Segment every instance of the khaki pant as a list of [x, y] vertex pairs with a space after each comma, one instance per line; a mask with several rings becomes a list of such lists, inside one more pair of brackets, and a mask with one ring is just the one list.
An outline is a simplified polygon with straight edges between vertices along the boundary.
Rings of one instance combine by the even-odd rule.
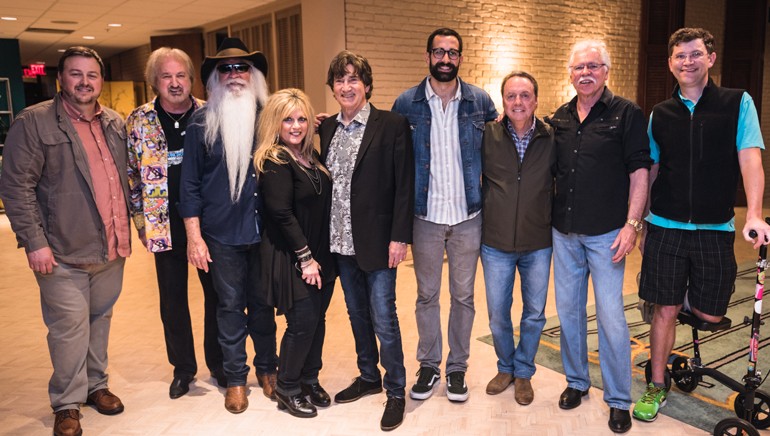
[[35, 273], [40, 289], [42, 312], [48, 330], [47, 341], [54, 371], [49, 383], [49, 396], [54, 413], [66, 409], [78, 409], [80, 403], [85, 403], [89, 393], [107, 387], [107, 347], [113, 307], [121, 291], [125, 258], [119, 258], [102, 265], [68, 265], [60, 262], [50, 275]]

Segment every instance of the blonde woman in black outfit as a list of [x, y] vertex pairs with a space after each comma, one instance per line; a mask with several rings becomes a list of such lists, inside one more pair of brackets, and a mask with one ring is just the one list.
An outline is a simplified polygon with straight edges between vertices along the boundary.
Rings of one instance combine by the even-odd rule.
[[325, 316], [332, 294], [336, 275], [334, 263], [329, 251], [329, 218], [332, 186], [328, 171], [320, 163], [312, 143], [312, 121], [315, 115], [306, 95], [298, 89], [286, 89], [277, 92], [270, 97], [260, 117], [258, 129], [259, 135], [255, 160], [264, 209], [261, 254], [262, 275], [260, 290], [266, 303], [277, 308], [278, 313], [286, 316], [288, 326], [281, 342], [276, 395], [279, 407], [298, 417], [313, 417], [317, 415], [316, 406], [325, 407], [330, 404], [329, 396], [319, 383], [318, 375], [322, 365], [322, 349], [325, 333]]

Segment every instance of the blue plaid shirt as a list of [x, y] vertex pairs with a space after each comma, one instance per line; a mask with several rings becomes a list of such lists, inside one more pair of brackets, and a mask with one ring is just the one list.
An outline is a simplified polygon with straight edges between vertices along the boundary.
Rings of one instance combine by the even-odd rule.
[[524, 134], [522, 138], [518, 138], [510, 119], [506, 118], [506, 126], [514, 142], [519, 158], [520, 163], [522, 162], [526, 151], [530, 141], [534, 133], [535, 129], [535, 125], [534, 114], [533, 116], [533, 121], [531, 126], [528, 131]]

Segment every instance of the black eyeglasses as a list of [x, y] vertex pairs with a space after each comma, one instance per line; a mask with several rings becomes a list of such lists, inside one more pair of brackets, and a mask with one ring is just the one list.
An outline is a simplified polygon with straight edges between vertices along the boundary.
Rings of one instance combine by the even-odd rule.
[[241, 73], [245, 73], [250, 70], [250, 65], [245, 63], [236, 63], [234, 64], [221, 64], [217, 66], [218, 73], [227, 74], [233, 72]]
[[436, 60], [440, 60], [444, 58], [445, 54], [447, 54], [451, 60], [456, 60], [461, 56], [461, 52], [455, 49], [446, 50], [442, 48], [435, 48], [430, 50], [433, 56]]

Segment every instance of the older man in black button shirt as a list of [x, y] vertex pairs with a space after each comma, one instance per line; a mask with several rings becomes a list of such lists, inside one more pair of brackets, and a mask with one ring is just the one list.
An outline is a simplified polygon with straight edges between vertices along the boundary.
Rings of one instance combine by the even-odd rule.
[[586, 303], [588, 275], [592, 277], [595, 297], [602, 376], [604, 384], [604, 399], [610, 408], [609, 426], [612, 431], [620, 433], [630, 430], [631, 378], [629, 334], [624, 315], [622, 288], [626, 255], [634, 248], [647, 196], [648, 174], [651, 163], [644, 116], [637, 105], [612, 93], [605, 85], [610, 69], [610, 58], [603, 41], [588, 40], [578, 42], [573, 46], [568, 65], [571, 81], [578, 95], [569, 102], [558, 108], [550, 122], [554, 129], [557, 154], [556, 192], [553, 211], [553, 240], [555, 293], [557, 309], [561, 325], [561, 353], [568, 385], [558, 401], [561, 408], [570, 409], [578, 406], [590, 387], [586, 339], [587, 333]]
[[267, 60], [261, 52], [249, 52], [238, 38], [226, 38], [216, 56], [206, 58], [202, 66], [202, 78], [207, 84], [209, 99], [207, 105], [194, 113], [186, 130], [180, 192], [179, 214], [184, 218], [188, 242], [188, 260], [196, 267], [205, 271], [210, 270], [219, 301], [217, 312], [219, 339], [224, 358], [223, 366], [228, 382], [224, 408], [233, 413], [243, 412], [248, 405], [245, 387], [249, 370], [245, 345], [247, 333], [253, 338], [256, 355], [254, 359], [258, 381], [266, 396], [273, 396], [276, 378], [276, 327], [273, 308], [259, 301], [257, 289], [259, 278], [259, 224], [256, 174], [252, 162], [258, 114], [267, 99]]

